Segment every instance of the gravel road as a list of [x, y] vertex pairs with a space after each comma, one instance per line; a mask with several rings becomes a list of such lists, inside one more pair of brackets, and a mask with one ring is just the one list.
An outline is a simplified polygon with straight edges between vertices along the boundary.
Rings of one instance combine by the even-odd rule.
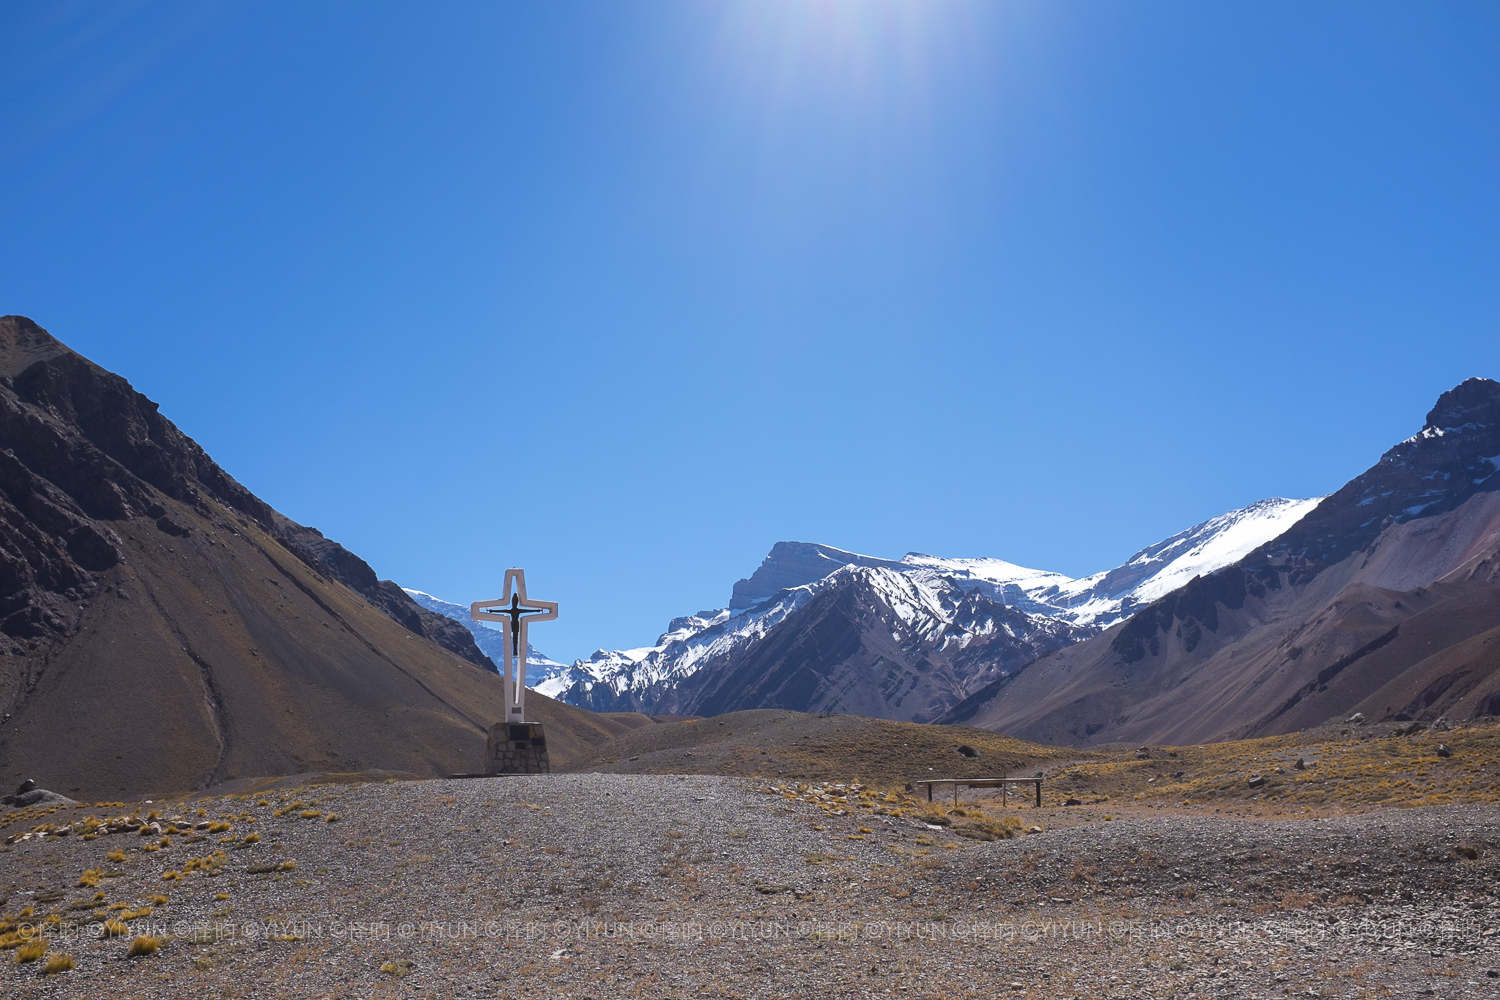
[[[72, 832], [0, 847], [0, 891], [7, 920], [44, 926], [51, 956], [71, 955], [77, 967], [53, 976], [0, 952], [0, 996], [444, 997], [904, 997], [1379, 996], [1469, 997], [1500, 994], [1500, 903], [1492, 896], [1500, 821], [1494, 806], [1389, 810], [1311, 819], [1245, 819], [1190, 812], [1023, 809], [1022, 822], [1044, 831], [997, 842], [973, 841], [841, 785], [801, 792], [774, 782], [710, 776], [570, 774], [319, 787], [255, 797], [155, 805], [163, 833], [112, 832], [82, 840], [80, 819], [122, 817], [130, 810], [64, 809], [47, 820]], [[128, 934], [100, 936], [103, 919], [131, 914]], [[163, 938], [155, 955], [126, 956], [141, 935]], [[205, 822], [229, 823], [229, 829], [191, 829]]]

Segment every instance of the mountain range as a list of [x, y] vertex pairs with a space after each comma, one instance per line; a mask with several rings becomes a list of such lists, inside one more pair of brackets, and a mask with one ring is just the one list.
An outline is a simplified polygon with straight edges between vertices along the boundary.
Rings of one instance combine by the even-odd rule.
[[1347, 717], [1402, 721], [1500, 714], [1500, 383], [1475, 377], [1442, 394], [1417, 433], [1394, 446], [1369, 470], [1326, 498], [1267, 500], [1227, 513], [1142, 550], [1121, 566], [1080, 579], [992, 559], [953, 559], [912, 553], [894, 561], [807, 542], [778, 542], [754, 574], [734, 584], [727, 606], [674, 619], [652, 647], [599, 651], [542, 681], [541, 689], [569, 703], [601, 711], [712, 715], [753, 707], [849, 713], [906, 721], [964, 723], [1046, 743], [1083, 745], [1122, 740], [1186, 743], [1288, 732]]
[[[1287, 732], [1345, 719], [1427, 721], [1500, 715], [1500, 383], [1475, 377], [1442, 394], [1418, 431], [1330, 496], [1305, 500], [1269, 499], [1217, 517], [1142, 550], [1119, 567], [1079, 579], [991, 559], [866, 556], [815, 543], [778, 542], [755, 572], [733, 585], [726, 606], [674, 619], [653, 647], [598, 652], [565, 667], [530, 648], [533, 718], [546, 724], [552, 762], [561, 769], [656, 715], [711, 715], [758, 707], [971, 725], [1049, 743], [1189, 742]], [[474, 769], [489, 726], [504, 714], [494, 631], [467, 620], [466, 608], [397, 586], [340, 544], [276, 511], [229, 475], [129, 383], [78, 355], [27, 318], [0, 316], [0, 783], [30, 778], [77, 798], [117, 798], [212, 786], [246, 776], [376, 768], [429, 775]]]
[[734, 584], [728, 606], [674, 619], [653, 647], [600, 651], [543, 681], [538, 688], [569, 703], [601, 711], [639, 711], [657, 714], [712, 714], [749, 708], [777, 707], [812, 712], [846, 712], [904, 721], [932, 721], [977, 692], [1011, 677], [1041, 656], [1090, 638], [1193, 577], [1231, 563], [1286, 529], [1320, 501], [1273, 498], [1221, 515], [1141, 550], [1119, 567], [1079, 579], [990, 558], [957, 559], [910, 553], [898, 560], [866, 556], [815, 543], [778, 542], [751, 576]]

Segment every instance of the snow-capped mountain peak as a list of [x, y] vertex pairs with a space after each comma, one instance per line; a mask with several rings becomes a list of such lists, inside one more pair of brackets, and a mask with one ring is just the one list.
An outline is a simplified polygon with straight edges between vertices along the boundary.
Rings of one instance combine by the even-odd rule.
[[[1139, 551], [1120, 567], [1078, 579], [993, 558], [947, 558], [912, 552], [897, 560], [869, 556], [817, 543], [778, 541], [752, 575], [735, 583], [728, 605], [673, 619], [651, 647], [599, 651], [566, 667], [530, 649], [530, 682], [542, 693], [591, 709], [680, 713], [721, 710], [761, 695], [779, 703], [800, 689], [813, 710], [856, 710], [930, 717], [977, 685], [1006, 677], [1044, 653], [1095, 634], [1195, 577], [1231, 564], [1282, 533], [1321, 501], [1272, 498], [1204, 522]], [[481, 648], [499, 662], [500, 633], [468, 619], [467, 608], [408, 590], [418, 603], [469, 626]], [[789, 663], [803, 663], [817, 678], [790, 679], [773, 696], [735, 670], [783, 672]], [[796, 615], [787, 628], [821, 630], [822, 638], [804, 647], [781, 627]], [[848, 673], [857, 666], [882, 672], [883, 681]], [[937, 676], [954, 690], [933, 687]], [[854, 688], [875, 686], [857, 697]]]

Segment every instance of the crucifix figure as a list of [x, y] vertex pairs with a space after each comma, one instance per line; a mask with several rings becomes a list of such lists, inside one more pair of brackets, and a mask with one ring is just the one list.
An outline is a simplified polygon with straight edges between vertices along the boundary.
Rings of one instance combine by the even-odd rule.
[[528, 645], [527, 626], [529, 622], [557, 619], [557, 603], [528, 600], [523, 569], [513, 568], [505, 572], [503, 595], [501, 600], [474, 602], [471, 606], [471, 619], [478, 621], [499, 623], [505, 640], [503, 660], [504, 696], [507, 709], [506, 723], [524, 723], [525, 666]]

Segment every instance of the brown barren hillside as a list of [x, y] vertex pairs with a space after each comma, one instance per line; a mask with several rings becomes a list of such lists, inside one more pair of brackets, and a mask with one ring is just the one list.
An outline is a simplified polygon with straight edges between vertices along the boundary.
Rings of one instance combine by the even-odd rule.
[[[1098, 756], [1071, 749], [1026, 742], [982, 730], [956, 726], [936, 726], [849, 715], [815, 714], [766, 709], [735, 712], [708, 718], [692, 718], [633, 729], [570, 763], [568, 770], [650, 774], [713, 774], [798, 779], [861, 780], [886, 785], [936, 778], [1035, 775], [1044, 767]], [[979, 756], [961, 754], [959, 747], [967, 747]]]
[[[199, 788], [256, 775], [377, 768], [435, 775], [478, 768], [488, 725], [503, 717], [501, 683], [466, 631], [418, 608], [347, 550], [278, 514], [236, 482], [122, 379], [91, 364], [23, 317], [0, 318], [0, 786], [27, 778], [77, 798], [119, 798]], [[631, 720], [612, 720], [533, 695], [532, 717], [548, 725], [553, 759], [560, 764], [629, 727]]]
[[1371, 720], [1485, 719], [1500, 714], [1500, 383], [1472, 378], [1440, 397], [1419, 433], [1389, 450], [1376, 465], [1324, 500], [1293, 527], [1237, 564], [1194, 580], [1096, 637], [1045, 656], [1024, 670], [970, 697], [938, 721], [965, 723], [1043, 742], [1083, 745], [1119, 740], [1182, 743], [1290, 733], [1360, 712]]
[[[1080, 818], [1138, 808], [1289, 814], [1335, 809], [1500, 803], [1500, 719], [1430, 727], [1421, 723], [1336, 723], [1281, 736], [1191, 745], [1112, 744], [1087, 750], [1037, 744], [971, 728], [903, 723], [865, 717], [758, 710], [635, 728], [571, 761], [568, 770], [626, 774], [711, 774], [760, 778], [775, 784], [807, 782], [862, 782], [873, 788], [898, 789], [924, 779], [1043, 775], [1043, 807], [1054, 810], [1074, 798]], [[1000, 791], [963, 789], [962, 801], [1000, 802]], [[1025, 808], [1032, 795], [1030, 788], [1006, 796], [1012, 808]], [[960, 745], [979, 752], [978, 758], [959, 753]], [[954, 794], [945, 787], [935, 801]]]

